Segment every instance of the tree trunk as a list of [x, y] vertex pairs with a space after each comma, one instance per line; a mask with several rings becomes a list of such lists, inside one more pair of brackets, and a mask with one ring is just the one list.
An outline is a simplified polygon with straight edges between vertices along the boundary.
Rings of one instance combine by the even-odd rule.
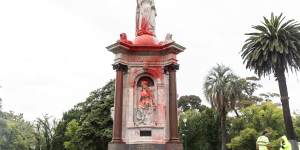
[[[223, 108], [221, 111], [221, 117], [220, 115], [221, 119], [221, 150], [226, 150], [226, 113], [225, 108]], [[225, 107], [226, 106], [221, 106], [223, 107]]]
[[287, 136], [291, 143], [293, 148], [291, 149], [294, 150], [299, 150], [298, 145], [299, 144], [295, 144], [295, 140], [296, 142], [297, 140], [295, 132], [293, 125], [292, 119], [289, 106], [289, 101], [288, 92], [287, 88], [285, 75], [283, 67], [276, 70], [276, 72], [275, 77], [277, 78], [280, 92], [282, 106], [283, 112], [284, 120], [286, 131]]

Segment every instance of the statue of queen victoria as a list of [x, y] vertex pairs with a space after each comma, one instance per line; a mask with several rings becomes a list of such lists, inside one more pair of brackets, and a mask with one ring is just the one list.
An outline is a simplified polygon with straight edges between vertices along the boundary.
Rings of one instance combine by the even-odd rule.
[[136, 19], [136, 36], [139, 36], [145, 34], [151, 35], [155, 36], [155, 23], [156, 11], [154, 3], [154, 0], [137, 0]]

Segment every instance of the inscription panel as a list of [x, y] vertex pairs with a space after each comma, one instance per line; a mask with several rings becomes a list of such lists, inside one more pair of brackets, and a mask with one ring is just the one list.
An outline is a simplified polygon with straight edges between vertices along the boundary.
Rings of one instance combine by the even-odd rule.
[[151, 130], [141, 130], [140, 132], [140, 136], [148, 136], [149, 137], [150, 136], [151, 138], [152, 134]]

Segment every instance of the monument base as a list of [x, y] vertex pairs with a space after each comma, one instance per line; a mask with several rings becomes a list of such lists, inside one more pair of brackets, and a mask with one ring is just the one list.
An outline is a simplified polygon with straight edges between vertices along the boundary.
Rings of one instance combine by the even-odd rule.
[[165, 146], [165, 150], [183, 150], [184, 148], [183, 149], [183, 144], [180, 142], [176, 143], [178, 142], [169, 142], [171, 143], [167, 143]]
[[134, 144], [116, 143], [109, 143], [108, 148], [108, 150], [183, 150], [183, 146], [182, 143], [175, 143], [157, 144]]
[[122, 143], [109, 143], [108, 146], [108, 150], [128, 150], [127, 145], [128, 144]]

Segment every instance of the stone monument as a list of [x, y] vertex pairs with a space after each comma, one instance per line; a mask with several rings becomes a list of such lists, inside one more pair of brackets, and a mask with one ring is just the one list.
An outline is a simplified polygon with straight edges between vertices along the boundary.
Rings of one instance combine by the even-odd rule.
[[115, 54], [115, 58], [113, 68], [116, 72], [116, 82], [113, 119], [114, 119], [113, 128], [113, 137], [108, 147], [109, 150], [182, 150], [183, 146], [179, 139], [178, 130], [177, 105], [176, 72], [179, 68], [176, 57], [178, 53], [183, 52], [185, 48], [172, 40], [172, 35], [168, 33], [164, 41], [158, 41], [155, 35], [155, 22], [156, 12], [154, 0], [137, 0], [136, 19], [136, 36], [134, 40], [128, 40], [125, 33], [120, 34], [120, 39], [115, 43], [107, 47], [109, 51]]

